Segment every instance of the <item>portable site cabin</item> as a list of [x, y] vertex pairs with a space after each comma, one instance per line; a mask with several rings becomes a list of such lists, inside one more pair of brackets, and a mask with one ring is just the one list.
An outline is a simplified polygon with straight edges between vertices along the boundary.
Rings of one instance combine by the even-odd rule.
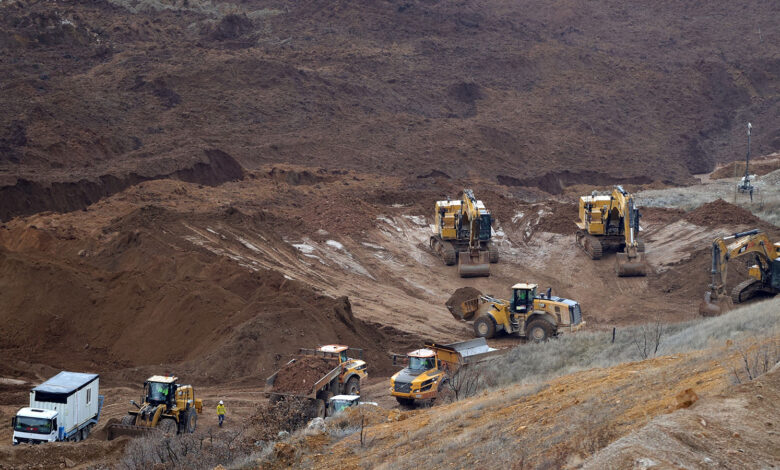
[[62, 371], [42, 384], [35, 387], [30, 393], [30, 404], [28, 409], [37, 414], [45, 414], [46, 410], [51, 410], [57, 414], [48, 413], [54, 420], [56, 417], [56, 426], [52, 426], [52, 431], [56, 430], [55, 440], [67, 440], [87, 426], [96, 424], [102, 403], [102, 399], [99, 395], [99, 374], [94, 374]]

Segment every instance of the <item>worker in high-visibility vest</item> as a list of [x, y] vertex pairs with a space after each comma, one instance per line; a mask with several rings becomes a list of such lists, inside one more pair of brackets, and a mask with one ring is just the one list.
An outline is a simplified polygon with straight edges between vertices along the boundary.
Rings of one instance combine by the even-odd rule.
[[226, 409], [222, 400], [220, 400], [218, 405], [217, 408], [217, 412], [219, 423], [219, 427], [222, 427], [226, 412]]

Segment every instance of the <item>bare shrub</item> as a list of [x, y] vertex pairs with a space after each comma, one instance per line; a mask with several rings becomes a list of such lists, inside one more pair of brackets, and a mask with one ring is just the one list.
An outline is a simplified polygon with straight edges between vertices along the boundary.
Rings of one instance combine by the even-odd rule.
[[239, 445], [237, 441], [243, 432], [243, 429], [221, 431], [210, 437], [206, 433], [188, 434], [171, 437], [164, 437], [160, 434], [153, 434], [132, 440], [127, 446], [123, 455], [119, 460], [118, 468], [129, 470], [152, 468], [177, 469], [203, 469], [212, 468], [218, 464], [232, 461], [237, 458], [248, 454], [250, 449], [245, 446]]
[[738, 357], [731, 366], [731, 371], [734, 377], [734, 382], [738, 384], [750, 381], [769, 371], [780, 362], [780, 337], [776, 337], [764, 341], [760, 341], [754, 338], [746, 345], [736, 346], [736, 350]]
[[658, 351], [664, 331], [664, 326], [660, 320], [660, 316], [656, 315], [655, 321], [651, 324], [642, 325], [633, 333], [632, 338], [633, 343], [637, 351], [642, 359], [646, 359], [649, 357], [655, 357]]
[[484, 369], [476, 365], [462, 365], [453, 373], [448, 374], [443, 384], [445, 395], [442, 401], [447, 401], [448, 397], [455, 401], [473, 396], [481, 389], [483, 382]]
[[281, 430], [291, 433], [297, 429], [305, 426], [308, 421], [309, 415], [310, 404], [309, 400], [291, 397], [283, 397], [273, 403], [263, 403], [256, 408], [254, 413], [249, 420], [250, 425], [256, 428], [255, 438], [261, 440], [266, 440], [275, 439]]

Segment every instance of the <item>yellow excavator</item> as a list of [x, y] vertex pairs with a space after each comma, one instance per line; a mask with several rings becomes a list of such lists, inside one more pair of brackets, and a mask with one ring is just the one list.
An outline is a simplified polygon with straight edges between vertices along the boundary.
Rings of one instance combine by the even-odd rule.
[[592, 195], [579, 197], [579, 221], [575, 223], [579, 229], [576, 233], [576, 243], [594, 260], [600, 259], [604, 251], [616, 251], [616, 272], [619, 277], [638, 276], [645, 276], [648, 270], [643, 243], [640, 239], [640, 213], [634, 202], [634, 198], [620, 186], [616, 186], [609, 196]]
[[108, 428], [108, 441], [124, 435], [140, 436], [156, 430], [165, 435], [172, 435], [184, 433], [194, 433], [197, 425], [198, 414], [202, 412], [202, 399], [196, 399], [193, 387], [189, 385], [181, 385], [176, 383], [178, 377], [154, 375], [145, 381], [144, 388], [144, 395], [141, 399], [142, 403], [138, 404], [132, 399], [131, 403], [138, 409], [129, 411], [120, 423], [111, 424]]
[[430, 248], [440, 256], [446, 265], [450, 266], [458, 263], [458, 271], [461, 277], [490, 276], [489, 263], [498, 263], [499, 257], [498, 249], [491, 243], [492, 229], [492, 221], [491, 214], [485, 207], [482, 201], [477, 199], [471, 189], [464, 189], [461, 200], [449, 200], [437, 201], [435, 207], [435, 223], [430, 241]]
[[[704, 301], [700, 304], [699, 313], [703, 316], [716, 316], [729, 310], [736, 304], [744, 302], [760, 292], [772, 295], [780, 293], [780, 242], [772, 243], [764, 233], [755, 229], [749, 231], [738, 233], [725, 237], [716, 238], [712, 244], [711, 284], [704, 297]], [[740, 257], [745, 255], [752, 255], [756, 263], [749, 268], [749, 278], [737, 284], [728, 296], [725, 291], [727, 268], [727, 262], [731, 259]], [[725, 244], [730, 240], [735, 240], [728, 245]]]

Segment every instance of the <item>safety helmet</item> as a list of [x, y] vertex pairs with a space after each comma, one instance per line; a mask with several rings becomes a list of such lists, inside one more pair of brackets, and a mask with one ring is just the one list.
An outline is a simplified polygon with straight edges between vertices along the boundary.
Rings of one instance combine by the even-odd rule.
[[219, 404], [222, 405], [223, 403], [222, 399], [221, 401], [220, 399]]

